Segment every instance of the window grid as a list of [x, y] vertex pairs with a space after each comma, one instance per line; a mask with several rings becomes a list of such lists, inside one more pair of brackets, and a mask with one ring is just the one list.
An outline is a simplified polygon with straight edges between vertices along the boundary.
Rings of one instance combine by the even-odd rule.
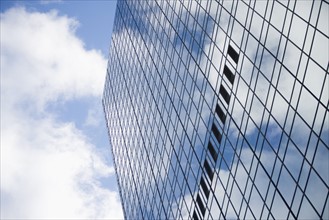
[[[328, 218], [329, 177], [323, 169], [328, 164], [325, 159], [329, 155], [328, 120], [328, 61], [324, 62], [321, 57], [329, 55], [319, 51], [319, 44], [328, 44], [328, 30], [323, 28], [323, 8], [329, 7], [326, 1], [311, 1], [308, 15], [301, 8], [306, 3], [273, 1], [269, 2], [191, 1], [127, 1], [118, 1], [103, 97], [103, 105], [125, 218], [149, 218], [153, 219], [172, 218], [266, 218]], [[305, 29], [305, 37], [299, 38], [295, 30], [296, 24]], [[314, 187], [323, 190], [315, 200]], [[319, 78], [311, 77], [310, 72], [316, 73]], [[284, 13], [278, 19], [278, 10]], [[234, 54], [239, 51], [239, 60]], [[280, 213], [275, 207], [283, 208]]]

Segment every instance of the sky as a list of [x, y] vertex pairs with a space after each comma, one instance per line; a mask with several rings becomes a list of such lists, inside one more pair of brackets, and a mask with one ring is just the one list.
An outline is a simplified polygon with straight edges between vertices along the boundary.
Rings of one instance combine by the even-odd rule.
[[123, 215], [115, 175], [101, 101], [106, 71], [107, 59], [116, 5], [116, 1], [48, 1], [1, 1], [0, 41], [1, 55], [1, 185], [1, 219], [122, 219]]
[[[0, 182], [1, 202], [1, 219], [119, 219], [123, 218], [105, 124], [101, 101], [106, 69], [108, 51], [116, 3], [115, 1], [1, 1], [0, 37], [1, 107], [1, 178]], [[300, 138], [307, 128], [306, 123], [313, 124], [314, 129], [319, 130], [323, 123], [325, 109], [318, 111], [318, 121], [313, 121], [316, 110], [311, 92], [323, 102], [327, 102], [328, 94], [325, 89], [320, 98], [322, 81], [325, 77], [321, 70], [309, 68], [303, 77], [310, 91], [301, 90], [298, 111], [305, 121], [287, 126], [294, 126], [292, 137], [299, 146], [305, 146], [305, 138]], [[267, 78], [258, 78], [256, 93], [260, 100], [254, 103], [250, 114], [256, 125], [260, 125], [262, 121], [260, 110], [270, 88]], [[311, 56], [323, 66], [327, 64], [328, 51], [324, 49], [328, 43], [327, 38], [316, 31]], [[248, 85], [241, 80], [236, 96], [238, 101], [232, 116], [238, 124], [242, 124], [243, 108], [249, 99]], [[285, 121], [288, 103], [280, 96], [272, 93], [270, 99], [277, 103], [271, 113], [277, 121]], [[280, 75], [278, 89], [288, 97], [292, 93], [291, 86], [292, 76], [287, 73]], [[321, 206], [325, 190], [314, 179], [309, 195]], [[286, 49], [284, 63], [291, 72], [296, 72], [297, 64], [293, 47]], [[317, 153], [317, 171], [327, 177], [328, 153], [325, 149], [323, 154]], [[300, 169], [299, 152], [295, 149], [285, 154], [291, 171]], [[303, 23], [295, 25], [289, 35], [298, 44], [303, 42], [300, 33]], [[261, 158], [266, 169], [273, 167], [273, 151], [263, 152]], [[288, 178], [282, 177], [279, 186], [290, 198], [294, 183], [290, 184]], [[265, 46], [269, 50], [283, 50], [273, 45], [280, 39], [280, 35], [270, 34]], [[259, 68], [264, 72], [271, 72], [275, 60], [267, 59]], [[242, 150], [241, 155], [245, 166], [250, 167], [251, 150]], [[250, 82], [250, 73], [254, 67], [246, 65], [241, 74], [241, 78]], [[209, 71], [210, 79], [213, 87], [219, 88], [217, 71]], [[324, 9], [320, 13], [319, 28], [328, 30]], [[255, 139], [255, 127], [246, 127], [247, 141]], [[259, 32], [260, 20], [255, 20], [250, 31], [255, 35], [265, 34]], [[229, 181], [229, 172], [224, 169], [217, 171], [221, 180], [225, 182]], [[238, 182], [245, 183], [247, 178], [245, 170], [240, 166]], [[237, 204], [241, 201], [239, 191], [232, 191], [232, 201]], [[257, 212], [262, 199], [254, 199], [249, 204]], [[242, 40], [240, 32], [233, 29], [232, 39], [237, 42]], [[282, 16], [276, 16], [273, 22], [275, 27], [283, 25]], [[250, 57], [256, 56], [258, 47], [250, 44]], [[276, 122], [268, 120], [274, 131], [272, 140], [279, 136], [275, 131]], [[217, 188], [218, 199], [223, 199], [224, 194], [222, 188]], [[308, 11], [307, 1], [303, 1], [300, 12]], [[219, 37], [214, 43], [224, 48], [223, 40]], [[259, 183], [266, 181], [267, 175], [259, 174]], [[228, 217], [234, 218], [235, 214], [233, 209], [228, 209]], [[220, 19], [220, 24], [226, 28], [228, 19]], [[285, 214], [280, 208], [284, 206], [276, 205], [276, 213]], [[201, 68], [206, 67], [206, 55], [201, 60]], [[237, 13], [237, 19], [244, 19], [243, 14]], [[191, 195], [187, 195], [188, 204], [192, 203]], [[323, 139], [328, 140], [327, 133], [323, 132]], [[203, 48], [212, 47], [209, 41]], [[235, 170], [238, 164], [233, 164], [231, 169]], [[232, 135], [236, 135], [238, 131], [233, 129]], [[262, 6], [267, 1], [260, 1]], [[309, 170], [303, 169], [303, 174]], [[313, 78], [314, 73], [319, 75]]]

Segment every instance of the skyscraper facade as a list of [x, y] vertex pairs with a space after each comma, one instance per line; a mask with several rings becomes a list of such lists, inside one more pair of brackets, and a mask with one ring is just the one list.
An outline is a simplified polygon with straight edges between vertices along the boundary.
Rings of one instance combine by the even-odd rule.
[[165, 0], [119, 0], [117, 6], [103, 98], [103, 103], [125, 219], [204, 219], [245, 218], [249, 219], [286, 218], [310, 219], [329, 218], [329, 138], [328, 89], [329, 85], [328, 62], [329, 35], [328, 26], [328, 1], [287, 1]]

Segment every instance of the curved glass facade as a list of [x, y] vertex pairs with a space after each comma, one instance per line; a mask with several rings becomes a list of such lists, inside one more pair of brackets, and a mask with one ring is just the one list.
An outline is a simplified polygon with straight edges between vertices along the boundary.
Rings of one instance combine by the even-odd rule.
[[118, 1], [103, 97], [103, 103], [125, 219], [218, 219], [231, 218], [264, 219], [272, 218], [329, 219], [329, 122], [328, 105], [329, 83], [328, 62], [329, 58], [328, 3], [324, 1], [225, 1], [205, 0], [199, 1], [169, 0], [153, 1], [122, 0]]

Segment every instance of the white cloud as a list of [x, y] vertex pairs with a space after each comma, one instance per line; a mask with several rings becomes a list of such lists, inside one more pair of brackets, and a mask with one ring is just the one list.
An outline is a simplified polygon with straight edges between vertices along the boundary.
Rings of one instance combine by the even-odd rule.
[[101, 184], [100, 179], [114, 176], [114, 169], [106, 163], [93, 144], [88, 141], [88, 137], [79, 130], [70, 122], [57, 122], [55, 116], [45, 110], [47, 105], [56, 101], [65, 102], [67, 100], [88, 97], [100, 98], [106, 67], [106, 61], [99, 51], [85, 50], [83, 42], [76, 37], [74, 31], [78, 24], [76, 20], [64, 16], [60, 16], [54, 11], [47, 13], [30, 12], [23, 8], [13, 8], [1, 14], [1, 149], [1, 218], [10, 219], [39, 219], [56, 218], [70, 219], [123, 218], [118, 193], [105, 188]]
[[[18, 114], [11, 115], [6, 113], [7, 118], [3, 120], [5, 126], [1, 128], [2, 133], [1, 144], [1, 192], [9, 196], [1, 198], [4, 205], [2, 212], [2, 217], [10, 218], [101, 218], [120, 217], [120, 213], [116, 213], [120, 208], [118, 195], [101, 187], [98, 181], [99, 177], [106, 177], [113, 174], [113, 168], [106, 165], [95, 151], [94, 146], [87, 142], [85, 137], [70, 123], [58, 123], [50, 119], [29, 119], [25, 117], [17, 117]], [[6, 126], [8, 124], [12, 125], [10, 127]]]
[[58, 16], [56, 11], [52, 11], [46, 14], [42, 13], [29, 13], [23, 8], [14, 8], [1, 15], [1, 71], [4, 76], [1, 85], [5, 92], [11, 94], [10, 98], [12, 102], [16, 102], [20, 97], [24, 96], [27, 101], [35, 102], [40, 109], [48, 101], [60, 98], [69, 98], [90, 95], [100, 95], [104, 79], [104, 75], [98, 73], [104, 73], [106, 62], [99, 51], [91, 50], [86, 52], [82, 41], [75, 37], [75, 30], [79, 23], [74, 19], [63, 16]]

